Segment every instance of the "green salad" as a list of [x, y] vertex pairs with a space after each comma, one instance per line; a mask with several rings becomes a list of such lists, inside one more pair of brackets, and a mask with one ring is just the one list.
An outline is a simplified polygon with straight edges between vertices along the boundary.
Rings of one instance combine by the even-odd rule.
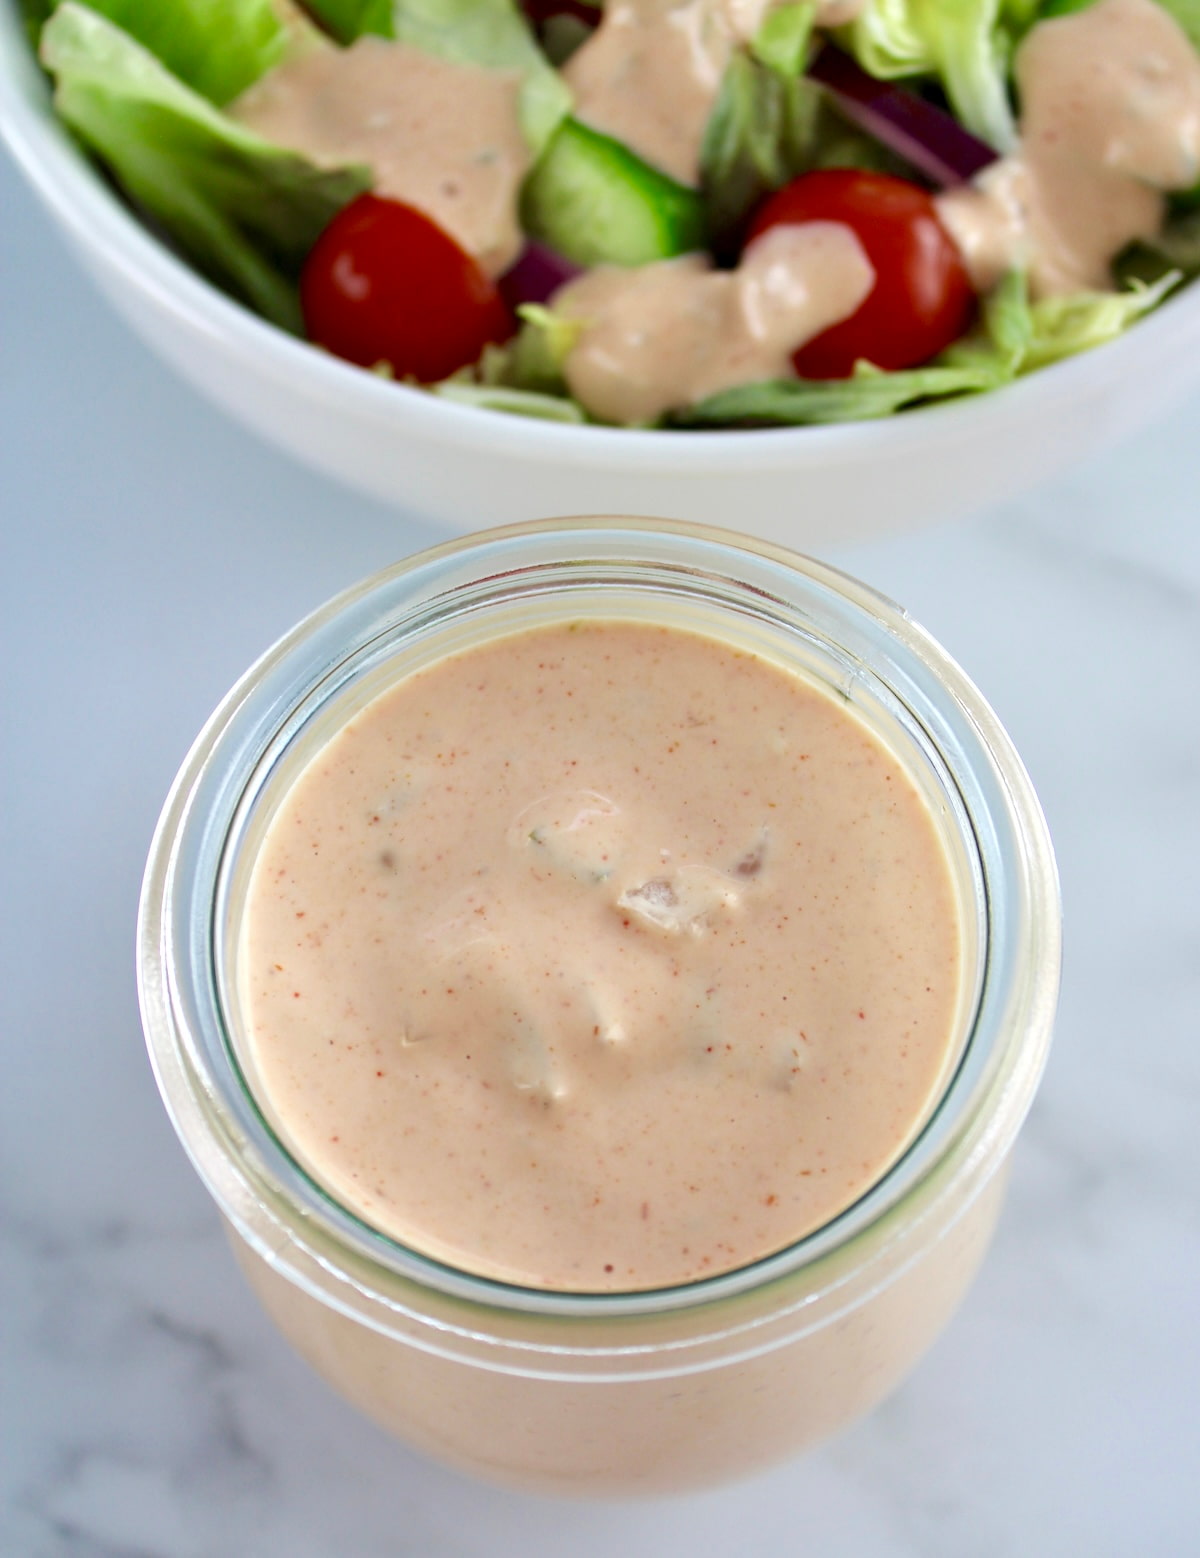
[[460, 403], [565, 422], [687, 429], [787, 426], [867, 419], [1000, 387], [1038, 368], [1113, 339], [1200, 269], [1200, 0], [604, 0], [241, 0], [19, 0], [31, 40], [52, 83], [56, 112], [139, 214], [204, 276], [273, 324], [364, 368]]

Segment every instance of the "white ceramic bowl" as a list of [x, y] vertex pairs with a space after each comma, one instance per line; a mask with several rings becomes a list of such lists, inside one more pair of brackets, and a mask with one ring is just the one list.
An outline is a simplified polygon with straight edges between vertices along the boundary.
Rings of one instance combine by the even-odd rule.
[[681, 434], [558, 425], [464, 407], [375, 377], [332, 358], [268, 325], [209, 285], [151, 235], [117, 198], [50, 113], [48, 86], [33, 60], [12, 0], [0, 0], [0, 133], [96, 283], [143, 338], [214, 401], [267, 439], [362, 491], [464, 530], [554, 513], [652, 513], [741, 529], [802, 549], [841, 544], [911, 528], [1006, 498], [1142, 424], [1200, 374], [1200, 287], [1189, 288], [1111, 345], [1049, 368], [999, 392], [868, 423], [810, 428]]

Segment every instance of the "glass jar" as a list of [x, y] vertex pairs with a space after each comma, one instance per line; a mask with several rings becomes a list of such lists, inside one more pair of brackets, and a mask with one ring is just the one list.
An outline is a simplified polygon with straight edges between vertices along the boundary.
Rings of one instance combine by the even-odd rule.
[[[1059, 907], [1052, 849], [1030, 781], [992, 712], [952, 660], [892, 602], [831, 568], [767, 545], [667, 521], [591, 519], [537, 523], [485, 534], [416, 556], [343, 594], [282, 639], [236, 686], [203, 730], [170, 793], [150, 855], [139, 925], [139, 978], [144, 1024], [160, 1090], [182, 1142], [225, 1218], [244, 1273], [281, 1331], [332, 1384], [387, 1428], [432, 1455], [492, 1480], [555, 1493], [623, 1495], [683, 1490], [746, 1474], [837, 1431], [889, 1392], [946, 1324], [980, 1263], [1002, 1200], [1006, 1158], [1035, 1092], [1050, 1038], [1059, 974]], [[340, 725], [401, 675], [495, 635], [582, 616], [674, 624], [758, 653], [838, 692], [902, 763], [927, 798], [957, 879], [967, 970], [957, 1062], [934, 1111], [905, 1153], [860, 1200], [808, 1237], [748, 1267], [671, 1289], [592, 1295], [516, 1287], [452, 1269], [369, 1228], [311, 1179], [269, 1127], [245, 1078], [231, 974], [237, 917], [256, 849], [277, 800]]]

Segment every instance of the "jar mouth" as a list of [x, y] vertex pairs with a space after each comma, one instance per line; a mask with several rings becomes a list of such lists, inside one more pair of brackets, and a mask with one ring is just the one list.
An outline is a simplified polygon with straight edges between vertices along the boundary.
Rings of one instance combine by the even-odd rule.
[[[264, 1254], [258, 1206], [271, 1209], [271, 1261], [287, 1265], [283, 1245], [294, 1238], [328, 1267], [353, 1266], [356, 1281], [396, 1278], [492, 1309], [567, 1317], [659, 1314], [734, 1297], [817, 1263], [876, 1226], [979, 1130], [1016, 1131], [1040, 1074], [1056, 995], [1058, 967], [1057, 884], [1049, 840], [1031, 785], [993, 713], [953, 661], [891, 601], [824, 564], [720, 532], [668, 521], [593, 518], [541, 522], [484, 533], [417, 555], [334, 599], [279, 641], [230, 693], [197, 741], [167, 802], [148, 864], [139, 932], [139, 980], [148, 1045], [168, 1111], [202, 1178], [230, 1220]], [[672, 621], [784, 659], [833, 685], [926, 788], [955, 859], [961, 912], [974, 946], [961, 1008], [961, 1040], [939, 1096], [910, 1142], [862, 1196], [812, 1233], [747, 1265], [673, 1286], [590, 1293], [527, 1286], [462, 1270], [382, 1233], [337, 1200], [295, 1157], [268, 1119], [245, 1072], [230, 1019], [233, 910], [268, 796], [288, 789], [280, 774], [295, 773], [345, 719], [410, 670], [512, 627], [582, 615], [659, 620], [668, 605]], [[993, 1122], [996, 1098], [1011, 1093], [1002, 1126]]]

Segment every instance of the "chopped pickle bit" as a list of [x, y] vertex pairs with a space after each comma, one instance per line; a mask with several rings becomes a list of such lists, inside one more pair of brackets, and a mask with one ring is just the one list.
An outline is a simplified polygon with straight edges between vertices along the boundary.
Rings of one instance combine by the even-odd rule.
[[761, 830], [758, 838], [755, 843], [737, 862], [733, 868], [733, 874], [740, 878], [753, 878], [759, 875], [765, 864], [768, 840], [768, 829], [764, 826]]

